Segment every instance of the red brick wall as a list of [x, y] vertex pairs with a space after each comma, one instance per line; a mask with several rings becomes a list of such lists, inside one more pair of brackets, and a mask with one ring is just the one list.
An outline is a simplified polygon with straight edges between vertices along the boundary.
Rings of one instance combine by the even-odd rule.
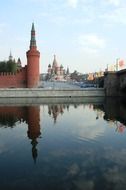
[[16, 74], [8, 73], [0, 73], [0, 88], [23, 88], [27, 87], [27, 66], [24, 67], [20, 70], [15, 73]]

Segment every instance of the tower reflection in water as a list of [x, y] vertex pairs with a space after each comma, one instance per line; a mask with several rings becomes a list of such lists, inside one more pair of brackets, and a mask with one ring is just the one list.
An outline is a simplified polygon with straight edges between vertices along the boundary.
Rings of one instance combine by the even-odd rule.
[[37, 154], [37, 143], [38, 145], [37, 138], [41, 135], [40, 128], [40, 107], [36, 106], [38, 107], [34, 107], [33, 106], [26, 108], [28, 109], [27, 112], [27, 117], [28, 129], [27, 133], [29, 138], [31, 139], [32, 149], [32, 155], [35, 162], [36, 162]]
[[37, 143], [37, 138], [39, 138], [41, 134], [40, 129], [40, 107], [38, 106], [21, 107], [13, 106], [8, 106], [2, 107], [1, 105], [0, 110], [0, 126], [3, 127], [11, 127], [11, 128], [15, 127], [17, 122], [21, 122], [19, 123], [26, 122], [28, 124], [28, 128], [27, 135], [31, 140], [32, 148], [32, 156], [34, 160], [34, 162], [36, 162], [37, 156], [37, 147], [38, 141]]

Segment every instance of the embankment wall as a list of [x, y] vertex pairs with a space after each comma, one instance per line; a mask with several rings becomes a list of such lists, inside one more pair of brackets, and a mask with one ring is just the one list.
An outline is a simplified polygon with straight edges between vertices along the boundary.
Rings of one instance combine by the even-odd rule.
[[70, 97], [68, 98], [75, 97], [104, 97], [105, 95], [104, 89], [100, 88], [102, 89], [95, 88], [97, 89], [75, 89], [77, 90], [71, 89], [49, 89], [31, 88], [11, 88], [4, 88], [2, 89], [1, 87], [0, 92], [0, 98], [46, 98], [54, 98], [59, 97], [57, 98]]

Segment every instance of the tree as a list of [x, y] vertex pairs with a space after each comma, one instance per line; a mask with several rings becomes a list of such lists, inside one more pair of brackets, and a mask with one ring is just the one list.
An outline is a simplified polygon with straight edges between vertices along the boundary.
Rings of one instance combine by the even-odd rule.
[[0, 72], [6, 72], [15, 73], [17, 71], [18, 67], [16, 62], [14, 61], [16, 60], [10, 60], [8, 61], [1, 61], [0, 64]]

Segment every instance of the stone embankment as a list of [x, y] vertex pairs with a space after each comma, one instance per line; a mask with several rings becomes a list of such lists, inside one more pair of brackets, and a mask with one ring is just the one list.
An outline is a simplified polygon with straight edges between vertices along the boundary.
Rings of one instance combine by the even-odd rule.
[[1, 87], [0, 92], [0, 98], [63, 98], [70, 97], [68, 98], [77, 97], [104, 97], [105, 95], [104, 89], [100, 88], [96, 88], [78, 89], [50, 89], [32, 88], [11, 88], [13, 89], [9, 88], [3, 89]]

